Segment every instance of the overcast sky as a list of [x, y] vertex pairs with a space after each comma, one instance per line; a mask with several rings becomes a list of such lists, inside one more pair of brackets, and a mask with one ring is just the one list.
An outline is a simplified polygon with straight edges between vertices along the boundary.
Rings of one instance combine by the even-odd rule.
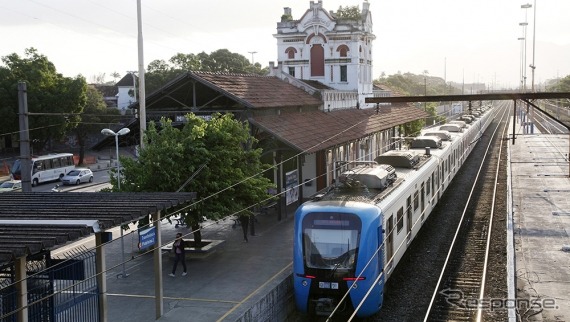
[[[521, 9], [521, 5], [528, 2], [534, 5], [534, 0], [369, 0], [376, 38], [373, 49], [374, 78], [378, 78], [382, 72], [389, 74], [409, 72], [420, 74], [426, 69], [430, 75], [457, 82], [483, 82], [494, 88], [518, 86], [520, 80], [522, 43], [523, 29], [518, 23], [528, 21], [526, 66], [531, 65], [533, 58], [533, 9]], [[106, 74], [109, 81], [114, 71], [124, 75], [128, 70], [138, 70], [136, 0], [0, 0], [0, 56], [16, 53], [22, 56], [25, 48], [33, 47], [48, 58], [64, 76], [73, 77], [80, 74], [92, 81], [94, 75]], [[144, 66], [156, 59], [167, 60], [177, 53], [209, 53], [218, 49], [225, 49], [242, 54], [250, 60], [254, 51], [253, 59], [266, 67], [270, 61], [277, 61], [276, 41], [273, 35], [285, 7], [291, 7], [294, 20], [298, 19], [310, 6], [310, 0], [204, 0], [142, 0], [142, 13], [144, 48]], [[549, 79], [570, 75], [570, 0], [536, 0], [535, 84]], [[340, 6], [362, 6], [363, 0], [323, 0], [324, 9], [336, 11]], [[527, 68], [527, 87], [531, 86], [531, 71]]]

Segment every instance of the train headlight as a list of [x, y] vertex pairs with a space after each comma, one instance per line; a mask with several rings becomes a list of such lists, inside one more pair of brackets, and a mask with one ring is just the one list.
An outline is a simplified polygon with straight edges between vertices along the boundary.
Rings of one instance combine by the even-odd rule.
[[353, 283], [352, 287], [353, 289], [357, 289], [358, 287], [356, 283]]
[[302, 285], [306, 287], [308, 284], [309, 283], [305, 280], [303, 280], [302, 283]]

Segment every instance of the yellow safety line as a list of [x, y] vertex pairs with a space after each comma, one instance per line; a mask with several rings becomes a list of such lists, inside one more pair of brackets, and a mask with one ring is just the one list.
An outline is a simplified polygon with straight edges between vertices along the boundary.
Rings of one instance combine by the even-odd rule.
[[[195, 301], [206, 302], [227, 303], [234, 304], [238, 304], [241, 302], [233, 301], [221, 300], [203, 299], [193, 298], [175, 297], [171, 297], [165, 296], [162, 298], [166, 299], [175, 300]], [[156, 296], [148, 295], [141, 295], [127, 294], [107, 293], [108, 296], [120, 296], [124, 297], [143, 298], [147, 298], [154, 299], [155, 297]]]
[[219, 319], [216, 321], [219, 322], [221, 321], [230, 314], [236, 309], [249, 299], [261, 289], [267, 285], [267, 284], [273, 280], [279, 275], [282, 273], [292, 265], [292, 262], [291, 262], [272, 277], [259, 287], [242, 300]]

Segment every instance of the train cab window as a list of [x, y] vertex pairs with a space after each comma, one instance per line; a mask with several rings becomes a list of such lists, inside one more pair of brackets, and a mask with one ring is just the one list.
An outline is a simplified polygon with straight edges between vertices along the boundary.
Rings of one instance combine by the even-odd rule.
[[402, 206], [398, 211], [397, 214], [397, 233], [398, 233], [402, 230], [403, 226], [403, 218], [404, 210]]
[[305, 264], [308, 268], [327, 269], [335, 268], [338, 269], [354, 269], [357, 255], [361, 228], [361, 221], [356, 215], [344, 213], [310, 213], [303, 220], [303, 236]]
[[416, 191], [414, 194], [414, 211], [416, 211], [419, 207], [419, 191]]

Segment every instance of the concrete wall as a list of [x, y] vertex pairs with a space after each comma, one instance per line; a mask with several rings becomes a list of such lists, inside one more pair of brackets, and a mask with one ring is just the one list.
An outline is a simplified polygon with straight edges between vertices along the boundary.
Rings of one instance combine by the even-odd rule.
[[[289, 269], [286, 274], [280, 275], [276, 281], [276, 285], [269, 289], [267, 293], [259, 299], [258, 297], [255, 302], [251, 304], [251, 307], [238, 318], [234, 321], [239, 322], [263, 322], [267, 321], [276, 322], [282, 322], [287, 321], [288, 317], [295, 312], [295, 307], [293, 297], [293, 279], [291, 271]], [[223, 321], [229, 321], [227, 318]]]

